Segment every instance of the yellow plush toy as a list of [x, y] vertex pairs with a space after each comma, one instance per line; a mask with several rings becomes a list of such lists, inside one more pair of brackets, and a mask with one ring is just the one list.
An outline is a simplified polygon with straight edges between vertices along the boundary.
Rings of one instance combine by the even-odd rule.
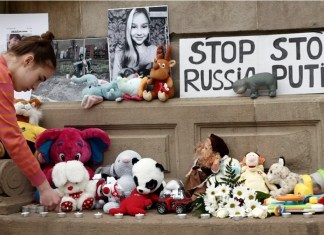
[[39, 160], [43, 159], [42, 158], [38, 158], [38, 154], [35, 147], [35, 143], [36, 139], [42, 132], [46, 130], [45, 128], [39, 126], [39, 121], [42, 117], [42, 113], [39, 109], [41, 105], [41, 101], [36, 98], [34, 98], [28, 101], [24, 99], [15, 99], [15, 104], [14, 104], [16, 111], [17, 121], [20, 128], [31, 150], [38, 159]]

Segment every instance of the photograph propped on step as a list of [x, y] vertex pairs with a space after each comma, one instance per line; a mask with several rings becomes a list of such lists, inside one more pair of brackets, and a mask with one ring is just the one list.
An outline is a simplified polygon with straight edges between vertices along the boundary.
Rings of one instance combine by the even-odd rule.
[[[40, 85], [38, 89], [32, 93], [32, 96], [39, 98], [45, 101], [79, 101], [83, 99], [82, 91], [87, 85], [86, 79], [81, 79], [90, 74], [95, 76], [96, 78], [109, 81], [109, 73], [108, 50], [107, 37], [101, 38], [90, 38], [80, 39], [58, 40], [53, 40], [53, 45], [57, 60], [57, 67], [55, 75], [50, 79]], [[76, 83], [74, 78], [78, 78], [77, 81], [85, 81]]]
[[111, 80], [115, 79], [119, 76], [124, 77], [133, 77], [136, 73], [141, 76], [147, 76], [149, 73], [156, 55], [156, 50], [158, 45], [162, 44], [164, 49], [169, 42], [168, 15], [168, 6], [152, 6], [148, 7], [108, 9], [108, 36], [109, 58], [110, 78]]

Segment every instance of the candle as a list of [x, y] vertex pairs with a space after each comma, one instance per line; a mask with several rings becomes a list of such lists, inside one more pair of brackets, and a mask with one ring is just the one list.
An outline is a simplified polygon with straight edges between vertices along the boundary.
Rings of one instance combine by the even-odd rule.
[[201, 219], [209, 219], [210, 218], [210, 214], [209, 214], [205, 213], [207, 214], [202, 214], [200, 215]]
[[144, 214], [139, 213], [135, 215], [135, 218], [138, 219], [143, 219], [144, 218]]
[[312, 218], [312, 213], [310, 212], [307, 212], [303, 213], [304, 218]]
[[28, 217], [30, 214], [30, 212], [26, 211], [28, 212], [23, 212], [22, 211], [21, 216], [26, 217]]
[[291, 217], [291, 213], [289, 212], [283, 212], [282, 215], [283, 218], [290, 218]]
[[122, 213], [118, 213], [113, 216], [118, 219], [122, 219], [123, 218], [123, 214]]
[[103, 217], [103, 214], [99, 212], [98, 212], [94, 214], [94, 217], [98, 219]]
[[59, 218], [63, 218], [66, 217], [66, 213], [64, 212], [61, 212], [57, 213], [57, 214]]
[[78, 212], [74, 213], [75, 217], [78, 218], [82, 218], [83, 217], [83, 213], [81, 212]]
[[188, 214], [179, 214], [176, 216], [180, 219], [186, 219], [187, 215]]
[[48, 216], [48, 212], [41, 212], [39, 213], [41, 217], [47, 217]]

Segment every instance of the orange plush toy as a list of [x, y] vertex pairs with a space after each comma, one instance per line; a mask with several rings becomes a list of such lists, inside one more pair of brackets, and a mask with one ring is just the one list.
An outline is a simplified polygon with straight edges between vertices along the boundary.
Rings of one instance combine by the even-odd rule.
[[[138, 94], [139, 96], [144, 98], [147, 102], [157, 98], [161, 101], [166, 101], [174, 96], [174, 92], [173, 81], [170, 74], [170, 68], [176, 64], [175, 60], [170, 60], [171, 49], [171, 45], [168, 45], [164, 56], [163, 53], [163, 49], [162, 45], [159, 45], [157, 51], [157, 57], [154, 59], [153, 68], [151, 69], [149, 78], [145, 77], [143, 78]], [[146, 88], [151, 87], [149, 86], [153, 85], [153, 89], [149, 90]]]

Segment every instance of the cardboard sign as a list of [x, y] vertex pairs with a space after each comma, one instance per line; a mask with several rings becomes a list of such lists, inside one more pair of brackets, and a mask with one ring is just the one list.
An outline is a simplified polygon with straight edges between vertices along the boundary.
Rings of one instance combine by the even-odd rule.
[[319, 93], [324, 93], [324, 57], [323, 53], [324, 39], [322, 32], [314, 33], [305, 33], [251, 36], [229, 37], [194, 38], [190, 39], [180, 39], [180, 98], [239, 96], [232, 90], [232, 84], [239, 79], [251, 76], [258, 73], [269, 72], [273, 74], [277, 80], [277, 95], [294, 94]]

